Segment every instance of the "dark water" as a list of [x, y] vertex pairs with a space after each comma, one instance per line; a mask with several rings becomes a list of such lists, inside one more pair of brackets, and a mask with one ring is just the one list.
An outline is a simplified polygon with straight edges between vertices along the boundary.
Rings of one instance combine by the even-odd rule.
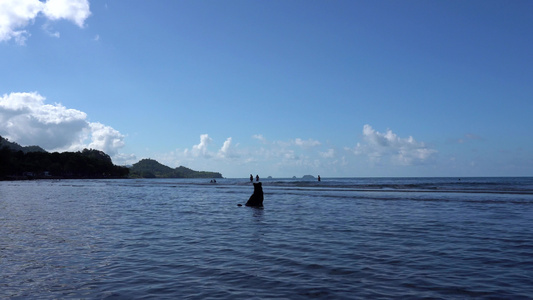
[[237, 203], [245, 203], [253, 189], [247, 180], [220, 179], [217, 184], [209, 184], [208, 180], [123, 180], [0, 182], [0, 299], [63, 299], [76, 298], [99, 299], [373, 299], [408, 298], [455, 299], [533, 299], [533, 178], [441, 178], [369, 179], [353, 178], [349, 179], [326, 179], [322, 181], [264, 180], [265, 209], [237, 207]]

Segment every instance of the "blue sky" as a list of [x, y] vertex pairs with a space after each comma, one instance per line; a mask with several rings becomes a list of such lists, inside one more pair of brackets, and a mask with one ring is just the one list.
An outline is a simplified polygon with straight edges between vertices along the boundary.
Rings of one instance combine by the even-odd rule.
[[533, 176], [533, 39], [533, 1], [232, 1], [116, 0], [112, 1], [60, 0], [0, 0], [0, 45], [0, 135], [24, 145], [38, 144], [50, 151], [76, 151], [88, 147], [106, 151], [116, 164], [132, 164], [143, 158], [152, 158], [172, 167], [183, 165], [196, 170], [220, 171], [225, 177], [246, 177], [251, 173], [262, 176], [287, 177], [319, 174], [323, 177], [364, 176]]

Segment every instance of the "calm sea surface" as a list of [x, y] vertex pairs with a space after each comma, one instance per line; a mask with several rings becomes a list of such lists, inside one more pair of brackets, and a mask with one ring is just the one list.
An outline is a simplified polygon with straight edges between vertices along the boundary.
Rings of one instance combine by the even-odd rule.
[[320, 182], [288, 179], [263, 180], [265, 209], [236, 206], [246, 202], [254, 189], [246, 179], [220, 179], [215, 185], [206, 180], [164, 179], [142, 180], [81, 180], [0, 182], [0, 299], [270, 299], [386, 299], [395, 298], [468, 299], [533, 299], [533, 178], [362, 178], [324, 179]]

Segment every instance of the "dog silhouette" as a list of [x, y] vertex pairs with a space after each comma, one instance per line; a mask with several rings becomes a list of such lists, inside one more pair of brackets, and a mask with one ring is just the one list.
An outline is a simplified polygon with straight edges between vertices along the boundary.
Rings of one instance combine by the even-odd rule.
[[263, 201], [264, 199], [262, 187], [262, 182], [257, 182], [259, 183], [253, 183], [254, 187], [254, 191], [245, 205], [247, 206], [254, 207], [263, 207]]

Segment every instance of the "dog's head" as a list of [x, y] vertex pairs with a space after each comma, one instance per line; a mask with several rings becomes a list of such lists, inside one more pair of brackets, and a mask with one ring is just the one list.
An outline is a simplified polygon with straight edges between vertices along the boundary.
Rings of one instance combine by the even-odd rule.
[[256, 183], [253, 183], [254, 187], [254, 193], [257, 192], [262, 192], [262, 183], [260, 182]]

